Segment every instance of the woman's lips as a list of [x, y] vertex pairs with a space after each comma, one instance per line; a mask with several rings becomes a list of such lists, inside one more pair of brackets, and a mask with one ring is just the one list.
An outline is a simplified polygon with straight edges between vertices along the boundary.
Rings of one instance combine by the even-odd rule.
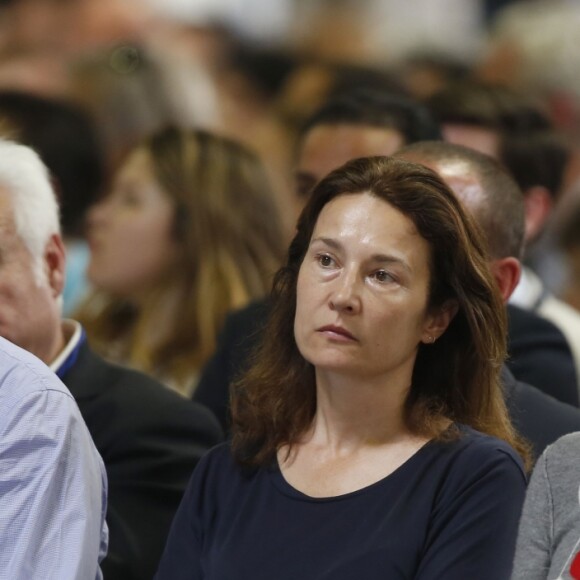
[[344, 328], [339, 326], [332, 325], [328, 325], [318, 329], [318, 332], [324, 334], [330, 338], [337, 340], [346, 341], [356, 341], [357, 339], [348, 331]]

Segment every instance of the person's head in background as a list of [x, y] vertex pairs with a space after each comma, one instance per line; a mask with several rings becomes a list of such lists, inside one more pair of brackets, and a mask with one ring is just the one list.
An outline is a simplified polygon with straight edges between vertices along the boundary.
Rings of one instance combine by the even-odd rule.
[[93, 121], [87, 113], [73, 103], [63, 100], [55, 100], [21, 92], [0, 90], [0, 130], [6, 136], [32, 148], [37, 152], [48, 168], [54, 183], [60, 202], [62, 230], [65, 237], [74, 238], [83, 236], [86, 210], [98, 199], [105, 185], [106, 175], [104, 156]]
[[4, 41], [11, 50], [46, 51], [66, 55], [76, 55], [91, 50], [113, 46], [119, 43], [137, 41], [145, 35], [152, 17], [147, 2], [140, 0], [136, 2], [127, 2], [123, 0], [0, 0], [0, 12], [3, 24], [0, 28]]
[[118, 172], [110, 194], [89, 212], [88, 231], [91, 253], [88, 276], [97, 291], [85, 304], [79, 316], [95, 349], [154, 375], [182, 391], [194, 383], [197, 372], [214, 349], [217, 336], [227, 312], [265, 294], [281, 258], [282, 235], [277, 212], [261, 162], [255, 155], [237, 143], [204, 131], [171, 127], [153, 134], [132, 151]]
[[580, 5], [576, 2], [544, 0], [531, 0], [524, 2], [504, 2], [505, 6], [498, 11], [491, 24], [487, 42], [474, 72], [482, 80], [511, 87], [528, 95], [535, 95], [546, 104], [549, 116], [559, 130], [576, 140], [580, 132], [580, 84], [577, 72], [580, 45], [578, 31], [580, 24]]
[[303, 56], [286, 78], [281, 88], [275, 104], [275, 110], [280, 119], [297, 133], [313, 115], [330, 100], [349, 92], [364, 90], [384, 94], [393, 94], [407, 96], [407, 91], [396, 76], [383, 70], [363, 65]]
[[424, 140], [435, 140], [441, 138], [438, 126], [425, 107], [404, 96], [369, 90], [351, 90], [335, 96], [326, 102], [304, 125], [296, 149], [295, 173], [296, 187], [296, 208], [301, 210], [315, 184], [332, 170], [354, 158], [381, 155], [387, 157], [406, 144]]
[[441, 90], [450, 83], [459, 81], [468, 77], [470, 73], [470, 67], [455, 56], [437, 51], [419, 49], [410, 53], [396, 68], [398, 75], [409, 94], [422, 102]]
[[37, 154], [31, 148], [0, 138], [0, 245], [2, 252], [0, 263], [0, 336], [27, 350], [49, 365], [64, 346], [60, 317], [61, 313], [61, 295], [64, 284], [65, 254], [60, 232], [57, 201], [47, 169]]
[[508, 88], [471, 81], [450, 85], [432, 97], [427, 104], [433, 115], [441, 125], [442, 132], [447, 141], [474, 149], [498, 159], [517, 182], [524, 194], [526, 223], [526, 246], [537, 239], [541, 234], [562, 190], [563, 179], [570, 156], [570, 150], [561, 136], [556, 133], [546, 113], [537, 102]]
[[63, 294], [63, 311], [66, 316], [73, 311], [87, 292], [85, 272], [88, 260], [88, 250], [84, 241], [84, 229], [87, 210], [100, 196], [105, 186], [106, 170], [103, 150], [93, 120], [84, 110], [67, 100], [56, 100], [18, 91], [0, 91], [0, 131], [4, 136], [29, 146], [37, 152], [48, 168], [59, 200], [62, 232], [67, 247], [66, 282]]
[[475, 220], [482, 231], [487, 242], [491, 268], [503, 298], [506, 303], [518, 283], [521, 272], [521, 260], [524, 244], [524, 202], [522, 194], [517, 184], [494, 158], [470, 148], [445, 142], [419, 142], [405, 147], [396, 153], [397, 157], [425, 165], [437, 173], [450, 188]]
[[303, 202], [295, 199], [294, 174], [297, 144], [300, 140], [303, 127], [314, 114], [330, 100], [353, 91], [367, 90], [377, 94], [405, 94], [404, 90], [396, 78], [389, 73], [375, 68], [317, 58], [299, 52], [295, 60], [295, 65], [288, 73], [279, 87], [271, 106], [265, 111], [266, 115], [257, 131], [250, 132], [251, 143], [260, 153], [266, 163], [273, 171], [277, 191], [281, 193], [281, 200], [284, 207], [285, 226], [289, 240], [293, 234], [296, 219]]

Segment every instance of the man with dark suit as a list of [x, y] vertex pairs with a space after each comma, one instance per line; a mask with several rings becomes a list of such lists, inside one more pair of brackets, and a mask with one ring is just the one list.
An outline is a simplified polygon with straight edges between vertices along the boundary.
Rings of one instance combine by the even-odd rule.
[[108, 480], [108, 499], [109, 553], [101, 565], [106, 580], [149, 580], [155, 572], [172, 519], [193, 469], [203, 453], [221, 440], [221, 431], [214, 417], [206, 409], [179, 396], [143, 374], [107, 363], [91, 351], [80, 325], [73, 320], [61, 320], [61, 296], [64, 282], [65, 256], [58, 220], [58, 207], [48, 174], [43, 165], [33, 166], [18, 151], [26, 147], [2, 149], [3, 161], [0, 165], [0, 335], [37, 356], [56, 372], [75, 398], [95, 444], [104, 461]]
[[[438, 173], [460, 200], [479, 226], [487, 239], [491, 269], [506, 304], [518, 283], [521, 272], [521, 258], [524, 244], [524, 200], [520, 189], [499, 163], [489, 156], [469, 148], [448, 143], [432, 141], [416, 143], [403, 148], [396, 153], [397, 157], [425, 165]], [[513, 422], [532, 443], [536, 452], [541, 452], [546, 445], [572, 430], [578, 430], [575, 418], [580, 418], [578, 408], [561, 404], [553, 398], [558, 395], [577, 405], [578, 401], [572, 389], [566, 389], [553, 378], [547, 385], [549, 397], [539, 397], [537, 389], [516, 380], [508, 369], [504, 368], [504, 383], [508, 407]], [[553, 346], [559, 344], [557, 330], [549, 321], [539, 318], [532, 313], [508, 305], [511, 332], [519, 335], [515, 347], [513, 337], [507, 345], [513, 358], [513, 350], [519, 348], [524, 356], [542, 357], [539, 367], [557, 368], [554, 357], [559, 353]], [[513, 370], [517, 371], [527, 367], [524, 357]]]

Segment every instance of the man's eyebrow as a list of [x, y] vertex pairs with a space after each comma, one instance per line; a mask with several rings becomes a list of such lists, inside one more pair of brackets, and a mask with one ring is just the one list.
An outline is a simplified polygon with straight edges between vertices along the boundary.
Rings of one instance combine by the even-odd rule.
[[[411, 268], [407, 261], [400, 257], [387, 254], [380, 253], [371, 255], [370, 261], [377, 263], [392, 264], [397, 264], [401, 266], [406, 270], [411, 271]], [[338, 241], [332, 238], [320, 237], [312, 239], [311, 245], [318, 242], [326, 245], [336, 250], [340, 250], [343, 249], [343, 245]]]

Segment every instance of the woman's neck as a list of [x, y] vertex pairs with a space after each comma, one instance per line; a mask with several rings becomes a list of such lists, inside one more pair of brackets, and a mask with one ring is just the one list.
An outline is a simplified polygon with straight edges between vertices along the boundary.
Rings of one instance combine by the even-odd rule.
[[317, 410], [310, 430], [307, 436], [311, 442], [333, 448], [338, 452], [361, 447], [372, 447], [398, 441], [411, 435], [404, 422], [404, 405], [410, 385], [410, 378], [387, 383], [384, 378], [377, 380], [347, 377], [325, 372], [317, 372]]
[[296, 445], [282, 447], [278, 452], [278, 462], [283, 476], [290, 485], [311, 497], [333, 497], [362, 489], [390, 475], [411, 457], [428, 441], [426, 437], [412, 433], [404, 424], [404, 406], [411, 377], [404, 383], [388, 381], [366, 381], [359, 377], [354, 380], [317, 372], [317, 410], [310, 428]]

